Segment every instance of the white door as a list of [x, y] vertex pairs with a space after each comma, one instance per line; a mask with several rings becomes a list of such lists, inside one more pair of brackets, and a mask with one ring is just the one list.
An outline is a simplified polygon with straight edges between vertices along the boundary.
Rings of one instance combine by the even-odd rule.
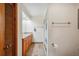
[[[64, 3], [66, 4], [51, 4], [49, 8], [48, 17], [49, 17], [48, 20], [48, 55], [79, 55], [79, 30], [77, 25], [79, 23], [76, 21], [78, 21], [77, 17], [78, 19], [78, 5], [74, 4], [68, 4]], [[69, 22], [70, 22], [70, 24], [66, 24]], [[54, 24], [51, 23], [54, 22]]]

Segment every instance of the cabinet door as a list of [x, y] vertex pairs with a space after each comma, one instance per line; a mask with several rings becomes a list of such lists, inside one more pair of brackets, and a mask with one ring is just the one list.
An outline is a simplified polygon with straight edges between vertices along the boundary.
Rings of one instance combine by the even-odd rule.
[[29, 39], [25, 38], [23, 39], [22, 40], [22, 56], [26, 56], [28, 48], [28, 40]]

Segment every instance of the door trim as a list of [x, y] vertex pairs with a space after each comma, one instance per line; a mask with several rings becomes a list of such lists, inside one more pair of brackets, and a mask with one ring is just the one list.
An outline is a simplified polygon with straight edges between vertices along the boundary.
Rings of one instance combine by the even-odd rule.
[[17, 11], [18, 13], [17, 8], [18, 6], [15, 2], [15, 6], [14, 11], [16, 13], [14, 13], [16, 21], [15, 22], [15, 28], [16, 26], [15, 31], [15, 56], [19, 55], [17, 54], [18, 52], [18, 28], [17, 30], [18, 26], [18, 20], [17, 22], [18, 18], [17, 13], [18, 15]]
[[17, 3], [13, 3], [14, 6], [13, 7], [14, 11], [13, 9], [14, 18], [13, 16], [14, 20], [14, 26], [13, 24], [14, 28], [14, 32], [13, 30], [14, 34], [14, 45], [15, 43], [14, 48], [14, 56], [17, 56], [18, 54], [18, 18], [17, 13], [18, 15], [17, 7], [18, 7]]

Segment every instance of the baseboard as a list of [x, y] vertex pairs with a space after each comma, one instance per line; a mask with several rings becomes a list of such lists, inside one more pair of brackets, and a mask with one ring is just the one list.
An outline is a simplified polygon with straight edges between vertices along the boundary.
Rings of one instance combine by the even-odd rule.
[[43, 44], [43, 42], [32, 42], [32, 44]]

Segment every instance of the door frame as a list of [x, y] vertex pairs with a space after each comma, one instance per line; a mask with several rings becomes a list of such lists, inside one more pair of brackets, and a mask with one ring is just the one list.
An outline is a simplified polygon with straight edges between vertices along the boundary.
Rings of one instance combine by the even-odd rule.
[[19, 55], [17, 54], [18, 52], [18, 28], [17, 30], [18, 26], [17, 23], [18, 25], [18, 20], [17, 22], [18, 18], [18, 15], [17, 17], [18, 12], [17, 9], [18, 5], [16, 3], [15, 6], [15, 16], [16, 22], [15, 27], [16, 25], [15, 34], [15, 45], [16, 43], [15, 48], [16, 48], [15, 51], [15, 56]]
[[18, 7], [17, 3], [12, 4], [14, 5], [13, 8], [14, 6], [13, 10], [14, 9], [13, 13], [14, 17], [12, 17], [16, 20], [13, 21], [14, 23], [13, 27], [14, 25], [14, 32], [13, 30], [14, 34], [14, 45], [15, 43], [14, 48], [14, 56], [17, 56], [18, 54], [18, 18], [17, 13], [18, 15], [17, 7]]

